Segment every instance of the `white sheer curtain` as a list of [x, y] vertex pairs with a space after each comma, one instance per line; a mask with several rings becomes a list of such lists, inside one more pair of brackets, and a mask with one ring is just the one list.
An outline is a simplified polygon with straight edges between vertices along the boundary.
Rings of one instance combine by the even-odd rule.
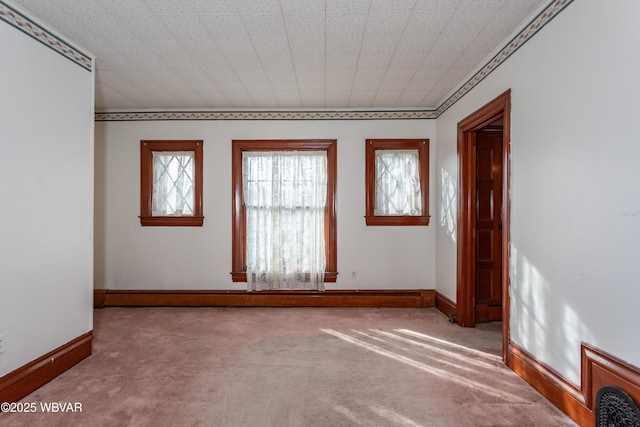
[[194, 152], [161, 152], [153, 151], [153, 183], [152, 216], [166, 216], [193, 215], [194, 199]]
[[383, 216], [390, 215], [422, 215], [422, 209], [421, 192], [419, 170], [419, 150], [376, 150], [375, 162], [376, 182], [374, 214]]
[[324, 213], [327, 189], [327, 157], [325, 151], [293, 151], [255, 152], [243, 152], [243, 193], [246, 212], [246, 245], [248, 290], [281, 289], [309, 289], [324, 290], [325, 252], [324, 229]]

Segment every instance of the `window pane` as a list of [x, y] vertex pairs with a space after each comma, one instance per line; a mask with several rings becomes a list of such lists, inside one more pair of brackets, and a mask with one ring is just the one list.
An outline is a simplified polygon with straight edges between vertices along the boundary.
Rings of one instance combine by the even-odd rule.
[[422, 210], [419, 168], [419, 150], [375, 150], [375, 167], [376, 175], [374, 215], [388, 216], [399, 215], [408, 215], [417, 216], [422, 215]]
[[327, 188], [327, 152], [306, 151], [302, 152], [243, 152], [243, 190], [246, 213], [246, 238], [247, 276], [249, 290], [289, 288], [299, 288], [322, 289], [325, 265], [324, 218]]
[[153, 151], [153, 183], [152, 216], [193, 216], [194, 202], [194, 152], [171, 152]]

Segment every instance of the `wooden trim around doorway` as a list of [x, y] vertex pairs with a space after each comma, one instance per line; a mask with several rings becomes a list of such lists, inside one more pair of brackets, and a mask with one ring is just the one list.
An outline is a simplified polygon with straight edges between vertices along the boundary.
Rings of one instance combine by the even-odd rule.
[[484, 106], [458, 123], [457, 132], [457, 144], [459, 167], [459, 174], [457, 248], [457, 272], [456, 321], [461, 326], [470, 327], [475, 326], [475, 294], [474, 290], [475, 266], [475, 238], [474, 234], [475, 212], [475, 132], [501, 118], [503, 119], [503, 210], [502, 214], [503, 234], [502, 265], [502, 314], [503, 336], [503, 360], [507, 362], [509, 331], [509, 262], [510, 240], [510, 201], [509, 197], [510, 177], [510, 91], [509, 89]]

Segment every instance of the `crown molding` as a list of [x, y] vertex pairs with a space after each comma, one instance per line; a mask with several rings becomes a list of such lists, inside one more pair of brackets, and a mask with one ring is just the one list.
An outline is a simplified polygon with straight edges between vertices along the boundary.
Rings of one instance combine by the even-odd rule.
[[38, 23], [34, 19], [27, 16], [26, 12], [21, 12], [14, 7], [0, 0], [0, 19], [63, 56], [88, 71], [93, 71], [93, 60], [92, 56], [75, 47], [60, 36], [55, 34], [53, 31]]
[[370, 111], [366, 110], [320, 111], [190, 111], [114, 111], [96, 112], [95, 121], [144, 121], [167, 120], [376, 120], [435, 119], [468, 93], [497, 68], [570, 4], [574, 0], [553, 0], [522, 29], [464, 83], [439, 105], [436, 109], [417, 110], [390, 110]]
[[96, 112], [95, 121], [144, 121], [167, 120], [396, 120], [419, 119], [436, 119], [436, 114], [434, 110], [412, 110], [360, 111], [302, 111], [152, 111], [130, 112]]
[[543, 9], [534, 19], [520, 31], [469, 79], [442, 103], [436, 109], [436, 117], [438, 117], [476, 86], [504, 62], [514, 53], [528, 41], [543, 27], [547, 24], [569, 5], [574, 0], [554, 0]]
[[[382, 120], [435, 119], [462, 98], [497, 68], [570, 4], [574, 0], [553, 0], [484, 65], [435, 109], [398, 110], [304, 111], [155, 111], [95, 112], [95, 121], [143, 121], [166, 120]], [[0, 19], [11, 25], [87, 70], [93, 72], [93, 58], [75, 47], [13, 7], [0, 0]]]

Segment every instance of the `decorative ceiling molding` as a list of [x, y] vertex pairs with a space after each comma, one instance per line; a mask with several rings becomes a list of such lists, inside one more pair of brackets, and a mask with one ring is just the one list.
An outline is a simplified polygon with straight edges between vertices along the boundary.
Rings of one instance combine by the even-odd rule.
[[436, 114], [434, 110], [391, 110], [387, 111], [172, 111], [150, 112], [96, 112], [95, 121], [144, 121], [167, 120], [395, 120], [418, 119], [436, 119]]
[[[141, 112], [99, 112], [95, 114], [96, 121], [183, 120], [368, 120], [391, 119], [435, 119], [443, 113], [471, 90], [505, 61], [574, 0], [553, 0], [527, 25], [470, 78], [434, 110], [342, 111], [189, 111]], [[0, 19], [72, 61], [88, 71], [93, 71], [93, 61], [91, 56], [83, 52], [22, 13], [0, 0]]]
[[554, 0], [500, 50], [468, 80], [450, 96], [435, 110], [371, 111], [208, 111], [200, 111], [196, 112], [188, 111], [148, 112], [99, 112], [95, 114], [95, 121], [135, 121], [158, 120], [366, 120], [389, 119], [434, 119], [438, 117], [470, 91], [528, 41], [543, 27], [548, 23], [574, 0]]
[[556, 0], [552, 2], [541, 12], [521, 31], [514, 37], [489, 61], [436, 109], [436, 116], [440, 116], [443, 113], [465, 95], [485, 78], [528, 41], [543, 27], [559, 14], [564, 8], [570, 4], [573, 0]]
[[93, 68], [93, 64], [92, 57], [76, 48], [31, 19], [22, 13], [16, 10], [0, 0], [0, 19], [19, 30], [85, 69], [91, 72]]

